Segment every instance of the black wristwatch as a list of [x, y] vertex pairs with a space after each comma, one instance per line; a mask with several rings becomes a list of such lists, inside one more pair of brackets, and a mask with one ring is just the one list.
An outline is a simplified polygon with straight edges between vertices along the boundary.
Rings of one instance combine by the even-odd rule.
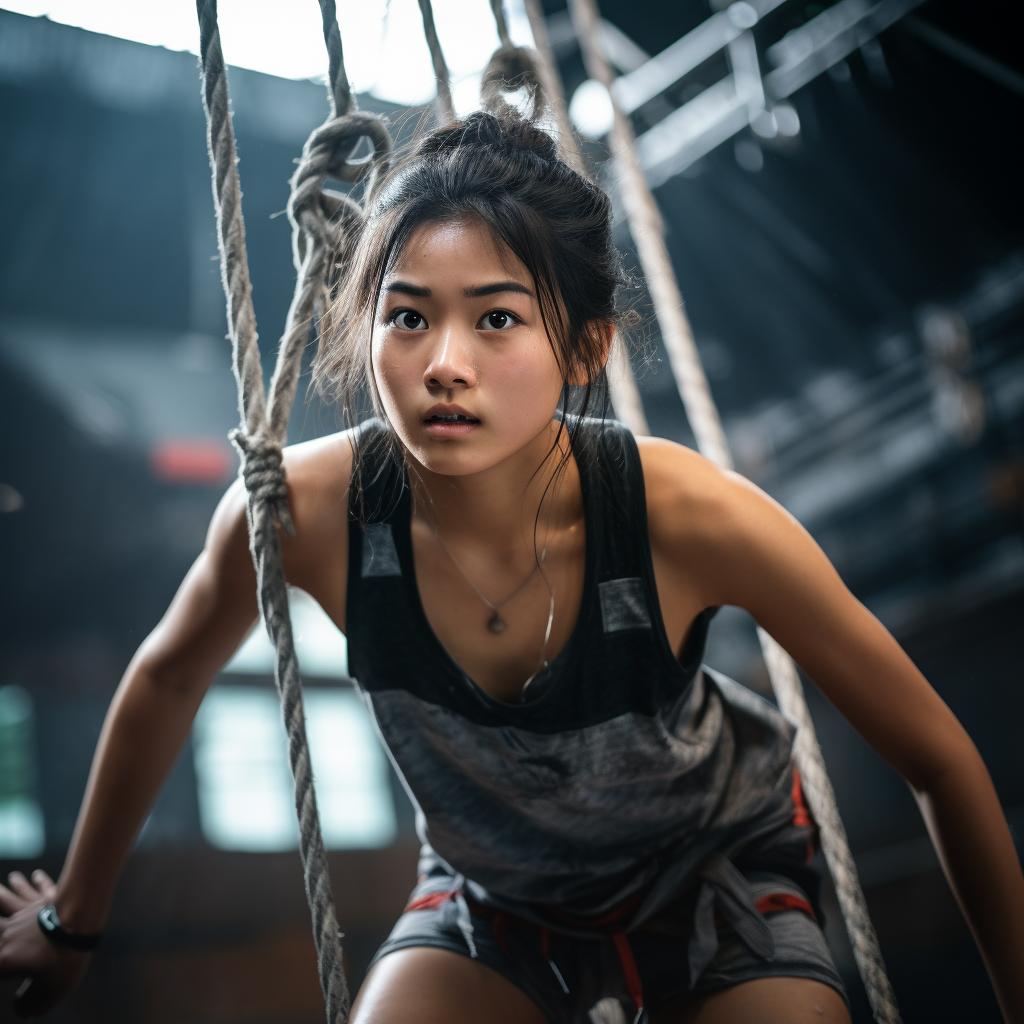
[[61, 924], [54, 904], [49, 904], [39, 911], [37, 918], [40, 929], [47, 938], [56, 945], [82, 952], [90, 952], [96, 949], [102, 937], [101, 933], [86, 935], [69, 932]]

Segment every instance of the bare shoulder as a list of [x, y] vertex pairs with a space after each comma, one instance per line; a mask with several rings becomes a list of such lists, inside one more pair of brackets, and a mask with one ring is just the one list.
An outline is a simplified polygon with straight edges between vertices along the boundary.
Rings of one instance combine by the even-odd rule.
[[293, 514], [312, 523], [325, 517], [332, 517], [340, 507], [346, 511], [352, 464], [352, 431], [344, 431], [287, 447], [284, 451], [284, 464]]
[[777, 505], [762, 491], [737, 473], [722, 469], [692, 449], [670, 441], [654, 438], [637, 438], [644, 476], [649, 525], [652, 541], [657, 544], [680, 544], [711, 541], [715, 537], [725, 539], [745, 526], [749, 517]]
[[767, 576], [755, 568], [777, 558], [792, 564], [817, 547], [796, 520], [770, 496], [737, 473], [720, 468], [696, 452], [669, 441], [647, 438], [638, 440], [644, 474], [650, 538], [655, 564], [665, 566], [708, 604], [739, 604], [749, 609], [758, 600], [750, 588], [767, 583]]
[[733, 605], [746, 609], [767, 632], [787, 650], [866, 740], [915, 786], [949, 769], [951, 750], [959, 758], [964, 750], [961, 728], [887, 630], [849, 590], [812, 537], [794, 517], [768, 495], [737, 474], [719, 469], [696, 453], [668, 442], [644, 439], [640, 444], [648, 507], [652, 554], [664, 610], [682, 607], [687, 624], [695, 612], [708, 606]]
[[[284, 452], [284, 464], [294, 536], [280, 532], [287, 581], [309, 592], [323, 604], [330, 603], [337, 614], [342, 615], [343, 587], [347, 569], [348, 522], [348, 494], [352, 463], [351, 434], [346, 431], [287, 447]], [[245, 489], [237, 480], [228, 490], [214, 515], [207, 540], [206, 550], [217, 576], [237, 576], [247, 579], [251, 576]]]
[[289, 503], [295, 532], [292, 538], [282, 534], [282, 547], [288, 581], [313, 595], [333, 617], [343, 616], [344, 584], [347, 573], [348, 523], [348, 498], [352, 465], [351, 433], [346, 431], [288, 447], [284, 453], [284, 465], [289, 494]]

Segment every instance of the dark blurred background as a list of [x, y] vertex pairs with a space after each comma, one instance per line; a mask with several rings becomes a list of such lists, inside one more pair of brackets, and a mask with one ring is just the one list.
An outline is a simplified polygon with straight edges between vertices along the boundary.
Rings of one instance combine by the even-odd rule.
[[[762, 114], [692, 128], [691, 105], [750, 56], [728, 46], [695, 63], [673, 44], [724, 9], [705, 0], [605, 0], [604, 47], [623, 74], [659, 59], [676, 77], [631, 112], [699, 347], [741, 470], [787, 506], [813, 533], [855, 593], [882, 618], [968, 729], [984, 755], [1013, 828], [1024, 827], [1024, 691], [1020, 666], [1024, 615], [1024, 257], [1019, 136], [1024, 97], [1019, 51], [1005, 5], [950, 0], [757, 4], [751, 38], [766, 90]], [[224, 436], [236, 420], [195, 57], [0, 10], [0, 428], [7, 439], [0, 462], [0, 870], [62, 864], [105, 708], [135, 648], [159, 618], [202, 544], [207, 520], [237, 465]], [[323, 1019], [265, 643], [255, 634], [210, 693], [192, 737], [144, 829], [120, 886], [106, 943], [76, 995], [50, 1021], [311, 1022]], [[905, 1021], [999, 1020], [983, 967], [903, 784], [808, 683], [809, 701]], [[353, 984], [401, 910], [413, 879], [416, 849], [410, 810], [346, 682], [344, 640], [300, 594], [295, 599], [332, 873]], [[256, 310], [266, 350], [282, 326], [294, 279], [284, 207], [294, 156], [328, 110], [321, 85], [233, 69], [231, 79]], [[632, 358], [653, 432], [693, 444], [642, 285], [626, 298], [643, 314]], [[726, 608], [714, 623], [708, 662], [769, 697], [750, 618]], [[594, 136], [588, 154], [602, 168], [601, 103], [587, 105], [582, 61], [564, 7], [548, 0], [544, 6], [568, 96], [580, 95], [573, 111]], [[840, 919], [826, 881], [827, 935], [850, 988], [857, 1022], [870, 1019]], [[335, 411], [299, 391], [291, 440], [337, 430]], [[360, 105], [402, 119], [404, 109], [366, 95]], [[0, 1020], [8, 1020], [11, 985], [0, 985]], [[629, 266], [636, 266], [624, 224], [617, 235]]]

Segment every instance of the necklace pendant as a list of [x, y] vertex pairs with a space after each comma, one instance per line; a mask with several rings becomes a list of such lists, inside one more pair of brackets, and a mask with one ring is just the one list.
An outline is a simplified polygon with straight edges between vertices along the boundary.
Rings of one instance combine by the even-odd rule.
[[487, 624], [490, 631], [495, 634], [501, 634], [505, 629], [507, 624], [500, 616], [500, 614], [496, 611], [490, 619]]

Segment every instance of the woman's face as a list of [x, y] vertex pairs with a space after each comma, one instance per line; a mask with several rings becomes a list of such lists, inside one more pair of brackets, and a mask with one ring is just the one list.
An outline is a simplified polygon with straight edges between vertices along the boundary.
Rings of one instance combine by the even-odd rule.
[[502, 251], [487, 228], [475, 220], [422, 225], [413, 235], [385, 279], [372, 333], [372, 367], [381, 400], [390, 422], [411, 455], [428, 471], [458, 476], [482, 472], [531, 447], [549, 447], [552, 418], [562, 390], [563, 379], [540, 314], [535, 284], [525, 266], [506, 250]]

